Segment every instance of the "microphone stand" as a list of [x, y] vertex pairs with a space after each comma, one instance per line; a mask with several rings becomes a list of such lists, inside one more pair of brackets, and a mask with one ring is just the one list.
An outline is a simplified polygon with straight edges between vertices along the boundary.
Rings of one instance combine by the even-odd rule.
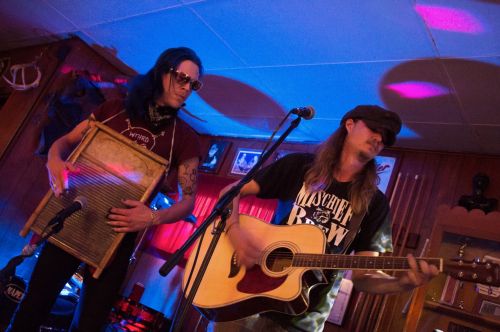
[[166, 276], [175, 266], [186, 251], [193, 243], [198, 238], [204, 233], [207, 227], [215, 221], [217, 217], [222, 217], [214, 231], [212, 239], [191, 287], [188, 294], [176, 314], [170, 332], [179, 332], [186, 315], [189, 305], [191, 305], [216, 246], [221, 234], [225, 227], [226, 216], [229, 214], [227, 207], [240, 192], [242, 187], [253, 179], [257, 171], [260, 167], [271, 155], [285, 139], [300, 123], [302, 117], [298, 117], [292, 121], [286, 131], [276, 141], [261, 157], [248, 173], [233, 187], [221, 197], [219, 199], [209, 216], [204, 220], [200, 226], [177, 251], [173, 254], [171, 259], [163, 264], [159, 271], [162, 276]]
[[[33, 256], [38, 247], [39, 247], [45, 243], [49, 237], [60, 232], [62, 230], [64, 222], [66, 218], [64, 218], [58, 214], [50, 220], [47, 224], [42, 232], [41, 237], [33, 243], [25, 245], [20, 255], [15, 256], [9, 260], [5, 267], [0, 270], [0, 283], [2, 283], [4, 279], [8, 278], [10, 276], [15, 274], [16, 268], [18, 266], [23, 262], [25, 258]], [[49, 229], [48, 233], [44, 233], [48, 227]]]

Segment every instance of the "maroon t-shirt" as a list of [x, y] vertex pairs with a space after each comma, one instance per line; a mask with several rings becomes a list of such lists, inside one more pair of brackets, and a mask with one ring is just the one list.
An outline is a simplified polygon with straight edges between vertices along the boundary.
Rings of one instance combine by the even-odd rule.
[[[175, 120], [175, 133], [172, 152], [171, 150], [172, 142], [172, 135], [174, 131], [174, 120], [162, 130], [155, 134], [152, 130], [149, 129], [147, 123], [142, 119], [136, 119], [130, 120], [125, 109], [125, 105], [123, 100], [110, 100], [100, 105], [93, 113], [97, 121], [102, 123], [166, 159], [170, 162], [169, 180], [168, 182], [171, 187], [174, 185], [174, 176], [177, 172], [178, 167], [182, 162], [195, 157], [201, 159], [200, 145], [198, 135], [185, 122], [178, 118]], [[170, 161], [170, 154], [172, 157]]]

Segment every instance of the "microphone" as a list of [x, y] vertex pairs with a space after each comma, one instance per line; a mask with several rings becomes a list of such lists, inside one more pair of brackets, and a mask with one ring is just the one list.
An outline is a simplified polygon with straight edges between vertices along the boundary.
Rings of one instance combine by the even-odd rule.
[[81, 196], [77, 196], [73, 201], [73, 203], [67, 207], [58, 212], [54, 218], [52, 218], [48, 224], [48, 226], [56, 224], [59, 224], [74, 213], [82, 209], [86, 209], [87, 205], [87, 200], [85, 197]]
[[293, 108], [290, 112], [290, 113], [298, 115], [298, 116], [303, 118], [305, 120], [309, 120], [313, 118], [315, 114], [315, 111], [313, 107], [311, 106], [307, 106], [305, 107], [301, 107]]

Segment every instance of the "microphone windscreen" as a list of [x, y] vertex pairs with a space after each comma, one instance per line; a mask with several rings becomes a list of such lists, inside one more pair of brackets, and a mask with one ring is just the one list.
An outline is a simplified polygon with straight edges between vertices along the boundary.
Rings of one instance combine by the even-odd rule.
[[310, 105], [305, 108], [309, 109], [310, 113], [307, 117], [305, 115], [304, 118], [305, 120], [309, 120], [313, 118], [314, 118], [315, 114], [315, 110], [313, 106]]

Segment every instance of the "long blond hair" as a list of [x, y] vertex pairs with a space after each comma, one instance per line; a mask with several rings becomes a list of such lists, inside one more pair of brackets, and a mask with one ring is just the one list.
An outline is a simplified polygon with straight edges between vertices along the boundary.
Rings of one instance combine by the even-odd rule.
[[[307, 172], [305, 178], [305, 184], [307, 189], [313, 191], [319, 190], [327, 188], [335, 182], [335, 172], [340, 165], [341, 154], [347, 135], [347, 130], [343, 124], [324, 142], [319, 147], [316, 153], [314, 161], [311, 167]], [[355, 214], [366, 213], [371, 200], [377, 189], [379, 178], [376, 172], [376, 166], [373, 159], [366, 163], [362, 170], [357, 174], [351, 183], [349, 189], [349, 199], [352, 209]]]

